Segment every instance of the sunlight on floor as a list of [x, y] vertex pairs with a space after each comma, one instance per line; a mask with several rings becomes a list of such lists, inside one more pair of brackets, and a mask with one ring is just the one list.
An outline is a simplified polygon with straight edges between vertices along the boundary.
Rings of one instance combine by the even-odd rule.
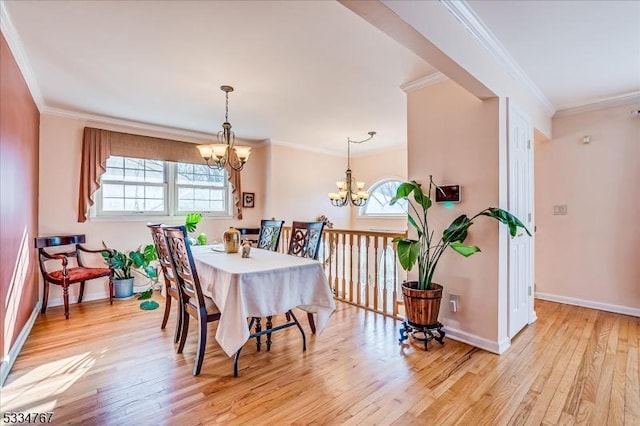
[[[89, 351], [81, 354], [50, 362], [35, 368], [4, 386], [2, 394], [2, 403], [3, 411], [32, 412], [40, 412], [53, 411], [57, 404], [57, 398], [86, 373], [95, 363], [95, 358]], [[32, 401], [26, 406], [21, 405], [24, 401]]]

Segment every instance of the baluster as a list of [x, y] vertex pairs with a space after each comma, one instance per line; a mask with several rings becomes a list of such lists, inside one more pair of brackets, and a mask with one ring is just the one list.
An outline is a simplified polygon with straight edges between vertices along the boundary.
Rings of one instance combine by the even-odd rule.
[[353, 247], [353, 239], [354, 235], [351, 233], [349, 236], [349, 255], [350, 253], [349, 260], [349, 301], [353, 303]]
[[342, 278], [341, 282], [342, 286], [341, 291], [342, 289], [342, 298], [346, 300], [346, 255], [347, 239], [347, 235], [346, 233], [342, 233], [343, 244], [342, 245]]
[[383, 258], [382, 271], [383, 281], [382, 285], [383, 307], [383, 312], [388, 313], [387, 308], [388, 301], [387, 292], [388, 292], [387, 285], [387, 266], [388, 244], [388, 239], [385, 235], [383, 238]]
[[327, 234], [328, 238], [328, 245], [329, 249], [328, 258], [328, 263], [327, 267], [328, 271], [328, 279], [329, 285], [332, 290], [332, 292], [335, 296], [335, 291], [331, 288], [333, 276], [332, 274], [333, 256], [333, 233], [329, 233]]
[[370, 286], [369, 279], [369, 249], [370, 239], [368, 234], [365, 239], [366, 242], [365, 247], [366, 260], [365, 277], [365, 307], [369, 308], [370, 306], [370, 302], [369, 304], [370, 299], [369, 290]]
[[374, 238], [374, 280], [373, 307], [374, 311], [378, 311], [378, 302], [379, 280], [378, 274], [379, 264], [379, 255], [378, 250], [379, 248], [378, 243], [379, 239], [376, 235]]
[[358, 236], [357, 255], [357, 262], [358, 266], [357, 271], [357, 287], [356, 302], [358, 306], [361, 306], [362, 277], [361, 276], [362, 262], [361, 258], [362, 246], [362, 242], [363, 238], [360, 236]]
[[392, 247], [393, 253], [393, 260], [394, 258], [393, 265], [393, 316], [397, 318], [399, 313], [398, 308], [398, 289], [397, 264], [398, 260], [397, 255], [397, 243], [393, 243]]
[[339, 290], [338, 292], [339, 286], [339, 254], [340, 234], [336, 232], [335, 237], [335, 275], [333, 284], [334, 294], [335, 296], [339, 296]]

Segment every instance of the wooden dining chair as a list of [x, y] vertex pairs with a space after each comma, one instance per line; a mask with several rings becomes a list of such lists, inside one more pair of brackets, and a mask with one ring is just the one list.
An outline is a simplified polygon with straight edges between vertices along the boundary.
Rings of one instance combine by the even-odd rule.
[[253, 247], [257, 247], [260, 229], [261, 228], [236, 228], [240, 233], [240, 238], [242, 241], [246, 240], [250, 241], [250, 242]]
[[164, 233], [162, 224], [147, 224], [150, 229], [163, 275], [166, 295], [164, 314], [161, 325], [161, 329], [165, 329], [170, 314], [172, 303], [174, 299], [178, 310], [174, 339], [174, 343], [178, 342], [180, 335], [182, 323], [182, 305], [180, 299], [180, 294], [179, 287], [175, 272]]
[[[89, 267], [84, 264], [80, 252], [91, 253], [107, 253], [110, 258], [114, 252], [107, 248], [94, 250], [83, 247], [82, 244], [86, 242], [85, 234], [72, 235], [40, 237], [35, 238], [35, 246], [38, 250], [39, 256], [39, 264], [44, 286], [41, 313], [46, 313], [49, 291], [49, 284], [61, 285], [63, 292], [64, 310], [65, 318], [69, 319], [69, 285], [80, 282], [80, 286], [77, 303], [82, 303], [86, 281], [103, 277], [108, 277], [109, 293], [110, 304], [113, 304], [114, 291], [113, 284], [113, 269], [106, 265], [102, 267]], [[69, 264], [70, 258], [75, 258], [77, 265]], [[67, 245], [66, 251], [56, 249]], [[60, 266], [55, 268], [51, 265], [58, 265], [58, 261]]]
[[272, 251], [277, 251], [278, 246], [279, 244], [280, 236], [284, 222], [280, 220], [261, 220], [261, 226], [259, 232], [258, 243], [257, 247], [261, 249]]
[[[284, 221], [278, 220], [262, 220], [257, 243], [257, 248], [272, 251], [277, 251], [277, 250]], [[253, 317], [256, 332], [261, 331], [262, 326], [260, 317]], [[272, 316], [266, 316], [266, 328], [268, 329], [272, 327]], [[261, 339], [259, 335], [256, 339], [256, 347], [259, 352], [261, 348]], [[271, 334], [267, 334], [267, 350], [270, 350], [271, 342]], [[287, 315], [287, 319], [289, 320], [289, 315]]]
[[[322, 241], [322, 234], [325, 224], [324, 222], [301, 222], [293, 221], [288, 250], [288, 254], [317, 260], [320, 246]], [[315, 321], [312, 313], [308, 312], [307, 315], [312, 333], [316, 333]]]
[[187, 241], [187, 234], [185, 226], [165, 227], [163, 229], [179, 288], [182, 310], [182, 322], [177, 352], [182, 353], [185, 344], [189, 326], [189, 317], [194, 317], [198, 322], [198, 346], [195, 363], [193, 370], [193, 375], [200, 374], [206, 346], [208, 323], [219, 320], [221, 315], [216, 305], [212, 299], [203, 295], [201, 286], [190, 247]]

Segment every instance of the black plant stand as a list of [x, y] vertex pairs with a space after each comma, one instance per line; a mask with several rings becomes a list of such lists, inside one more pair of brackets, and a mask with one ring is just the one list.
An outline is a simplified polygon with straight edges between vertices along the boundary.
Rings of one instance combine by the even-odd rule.
[[435, 340], [442, 345], [444, 344], [444, 338], [446, 333], [442, 330], [443, 325], [439, 322], [435, 324], [426, 326], [415, 324], [405, 320], [399, 331], [400, 335], [399, 342], [402, 343], [407, 340], [410, 333], [414, 340], [424, 342], [425, 351], [428, 351], [428, 342], [431, 340]]

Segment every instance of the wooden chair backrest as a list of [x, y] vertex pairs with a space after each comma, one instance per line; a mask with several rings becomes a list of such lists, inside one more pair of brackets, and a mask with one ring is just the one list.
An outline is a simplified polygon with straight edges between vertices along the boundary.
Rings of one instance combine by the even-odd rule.
[[195, 264], [189, 244], [187, 242], [188, 237], [185, 226], [177, 227], [164, 227], [163, 229], [173, 266], [184, 303], [188, 303], [197, 309], [206, 309], [203, 295]]
[[293, 221], [292, 226], [291, 234], [288, 251], [288, 254], [317, 260], [320, 246], [322, 241], [321, 237], [325, 222], [301, 222]]
[[178, 284], [171, 257], [163, 229], [163, 225], [159, 224], [150, 224], [147, 225], [150, 229], [158, 257], [165, 281], [165, 285], [169, 288], [173, 288], [178, 292]]
[[262, 220], [260, 229], [259, 233], [258, 244], [257, 248], [273, 251], [277, 251], [279, 243], [281, 231], [284, 223], [284, 221], [278, 220]]
[[38, 250], [39, 256], [39, 264], [42, 274], [47, 274], [47, 269], [45, 265], [48, 259], [44, 253], [48, 253], [47, 248], [62, 246], [73, 246], [67, 250], [54, 252], [57, 254], [62, 254], [68, 257], [75, 257], [78, 264], [82, 267], [81, 258], [78, 253], [78, 245], [86, 242], [86, 238], [85, 234], [77, 234], [73, 235], [51, 236], [35, 238], [35, 246]]

